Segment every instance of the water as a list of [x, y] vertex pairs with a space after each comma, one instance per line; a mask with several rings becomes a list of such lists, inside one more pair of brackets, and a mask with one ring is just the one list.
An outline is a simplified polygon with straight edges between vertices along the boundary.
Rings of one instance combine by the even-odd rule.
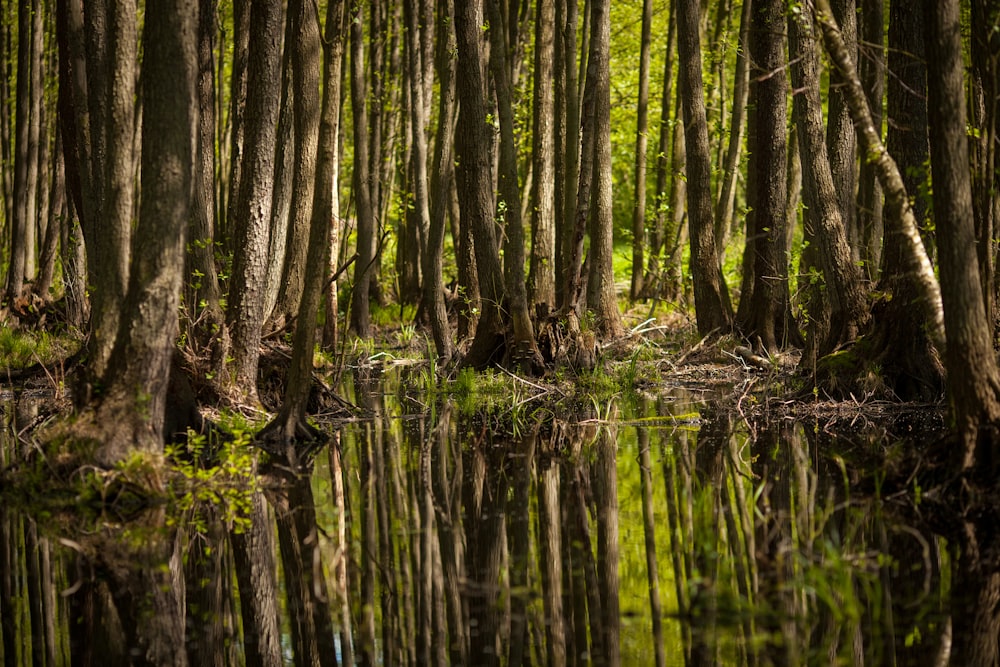
[[[573, 415], [496, 410], [490, 415], [463, 413], [456, 404], [407, 394], [404, 381], [393, 375], [354, 381], [345, 392], [372, 417], [340, 426], [305, 477], [278, 472], [265, 476], [263, 489], [220, 507], [201, 498], [180, 514], [161, 507], [120, 515], [54, 514], [31, 508], [0, 508], [0, 616], [5, 664], [81, 664], [217, 664], [345, 664], [663, 665], [940, 664], [971, 654], [977, 627], [997, 628], [989, 599], [998, 579], [980, 558], [975, 568], [925, 520], [911, 490], [880, 501], [876, 476], [856, 473], [851, 453], [891, 444], [877, 428], [834, 436], [819, 421], [745, 419], [734, 409], [677, 389], [661, 396], [629, 397]], [[980, 596], [965, 605], [955, 601], [962, 590]], [[246, 503], [238, 518], [230, 503]]]

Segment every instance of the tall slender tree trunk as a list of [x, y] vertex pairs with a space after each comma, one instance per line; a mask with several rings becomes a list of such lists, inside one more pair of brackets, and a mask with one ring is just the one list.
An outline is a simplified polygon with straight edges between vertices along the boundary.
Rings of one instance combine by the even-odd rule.
[[800, 342], [791, 310], [788, 283], [788, 264], [786, 203], [787, 119], [787, 84], [783, 44], [784, 8], [781, 0], [754, 0], [749, 36], [749, 58], [753, 63], [748, 141], [749, 152], [747, 198], [749, 208], [742, 295], [737, 319], [744, 336], [767, 352], [775, 352], [779, 347]]
[[809, 331], [812, 348], [821, 356], [856, 338], [869, 317], [859, 267], [852, 260], [845, 227], [838, 203], [837, 194], [824, 138], [819, 82], [819, 60], [813, 22], [807, 12], [788, 19], [792, 87], [795, 91], [793, 112], [798, 134], [803, 174], [803, 199], [806, 206], [806, 224], [810, 226], [815, 236], [817, 250], [816, 255], [825, 283], [824, 295], [830, 306], [830, 320], [828, 331], [821, 331], [812, 326]]
[[561, 68], [564, 73], [563, 96], [565, 100], [565, 129], [562, 161], [565, 165], [562, 207], [562, 215], [557, 224], [558, 229], [557, 242], [561, 249], [556, 268], [557, 290], [557, 305], [561, 309], [575, 306], [576, 295], [569, 293], [571, 271], [576, 271], [581, 258], [576, 249], [575, 236], [577, 201], [578, 197], [581, 147], [580, 130], [580, 99], [577, 80], [577, 57], [578, 3], [571, 0], [560, 0], [560, 6], [564, 7], [565, 22], [559, 26], [557, 38], [562, 46]]
[[1000, 417], [1000, 379], [992, 347], [991, 328], [987, 322], [975, 249], [975, 234], [965, 112], [964, 71], [959, 2], [955, 0], [927, 1], [928, 99], [934, 215], [939, 251], [939, 262], [947, 346], [945, 361], [948, 372], [948, 393], [962, 445], [953, 458], [960, 471], [975, 471], [986, 479], [993, 479], [996, 473], [997, 445], [996, 425]]
[[687, 194], [688, 224], [691, 247], [690, 262], [698, 330], [702, 335], [727, 331], [732, 327], [733, 313], [716, 246], [711, 191], [711, 160], [701, 67], [700, 26], [699, 8], [697, 3], [685, 2], [678, 7], [678, 22], [680, 78], [687, 158]]
[[[831, 171], [841, 214], [851, 251], [853, 261], [858, 262], [861, 257], [861, 235], [858, 228], [856, 210], [856, 195], [858, 183], [858, 164], [856, 136], [843, 90], [843, 82], [837, 73], [833, 71], [829, 85], [826, 142]], [[858, 37], [856, 0], [831, 0], [834, 17], [838, 24], [852, 62], [858, 63]]]
[[610, 3], [603, 0], [592, 0], [591, 11], [592, 34], [587, 77], [588, 88], [593, 84], [592, 100], [593, 146], [594, 153], [592, 182], [594, 189], [590, 197], [589, 232], [589, 274], [587, 282], [587, 307], [595, 313], [597, 334], [606, 339], [614, 339], [623, 335], [624, 331], [618, 306], [613, 269], [613, 209], [610, 111], [611, 107], [610, 88]]
[[647, 154], [649, 77], [652, 12], [652, 0], [644, 0], [643, 4], [640, 43], [640, 62], [639, 85], [637, 104], [637, 118], [634, 173], [635, 191], [633, 205], [632, 228], [633, 241], [632, 256], [632, 267], [630, 287], [630, 300], [638, 300], [643, 290], [646, 213], [646, 174]]
[[234, 208], [239, 196], [242, 178], [245, 147], [250, 44], [250, 26], [251, 4], [250, 0], [233, 0], [233, 38], [229, 101], [229, 143], [230, 151], [228, 179], [228, 194], [220, 209], [220, 235], [223, 247], [227, 253], [232, 253], [235, 234], [236, 217]]
[[[875, 127], [882, 128], [883, 109], [886, 79], [885, 68], [886, 64], [885, 43], [884, 4], [883, 0], [861, 0], [861, 23], [859, 31], [864, 57], [858, 60], [859, 77], [866, 92]], [[875, 281], [878, 275], [883, 233], [882, 208], [883, 197], [874, 166], [863, 158], [860, 165], [857, 204], [858, 226], [860, 237], [860, 257], [868, 281]]]
[[444, 238], [447, 225], [449, 195], [454, 177], [454, 125], [457, 112], [455, 86], [457, 61], [453, 55], [455, 44], [451, 2], [441, 2], [438, 6], [437, 46], [435, 56], [435, 68], [438, 74], [439, 92], [438, 122], [429, 191], [430, 205], [429, 233], [423, 259], [423, 278], [422, 305], [429, 318], [438, 356], [444, 360], [449, 360], [453, 353], [453, 343], [444, 300], [444, 284], [442, 270], [442, 261]]
[[[366, 85], [362, 27], [363, 21], [363, 4], [358, 3], [353, 10], [355, 14], [351, 21], [350, 39], [351, 47], [351, 72], [350, 77], [354, 148], [353, 187], [357, 222], [357, 260], [355, 264], [350, 317], [351, 328], [361, 339], [370, 336], [370, 285], [375, 259], [375, 212], [373, 208], [377, 199], [372, 198], [372, 191], [369, 150], [377, 151], [377, 146], [369, 145], [369, 117], [366, 108], [368, 89]], [[377, 91], [373, 91], [374, 104], [378, 104]], [[378, 81], [377, 72], [374, 81]], [[370, 69], [374, 70], [374, 62]]]
[[233, 212], [229, 217], [234, 225], [234, 246], [232, 278], [229, 300], [228, 323], [232, 337], [232, 364], [230, 387], [247, 400], [257, 402], [257, 371], [263, 322], [272, 199], [272, 179], [274, 168], [275, 132], [278, 111], [281, 50], [281, 5], [275, 0], [253, 2], [250, 12], [250, 50], [247, 85], [247, 106], [245, 114], [245, 143], [239, 180], [240, 184], [237, 201], [229, 208]]
[[559, 113], [555, 107], [553, 79], [555, 40], [555, 0], [540, 0], [536, 6], [535, 45], [532, 114], [532, 163], [533, 177], [530, 201], [532, 238], [528, 287], [529, 304], [544, 312], [553, 311], [556, 305], [555, 273], [556, 259], [556, 215], [555, 206], [556, 184], [554, 114]]

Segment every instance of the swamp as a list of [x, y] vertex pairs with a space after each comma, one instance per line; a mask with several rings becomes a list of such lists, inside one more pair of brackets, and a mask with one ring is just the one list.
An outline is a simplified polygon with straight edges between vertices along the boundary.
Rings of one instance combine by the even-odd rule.
[[0, 0], [0, 658], [4, 667], [451, 665], [526, 667], [892, 665], [994, 667], [1000, 663], [1000, 156], [1000, 2], [975, 0]]

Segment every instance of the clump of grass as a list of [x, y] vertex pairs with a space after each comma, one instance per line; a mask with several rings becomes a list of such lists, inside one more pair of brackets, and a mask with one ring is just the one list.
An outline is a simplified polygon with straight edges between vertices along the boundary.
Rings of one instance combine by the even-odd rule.
[[22, 369], [37, 363], [44, 365], [55, 364], [69, 356], [79, 343], [72, 337], [54, 334], [44, 331], [36, 331], [16, 330], [12, 328], [0, 328], [0, 368], [15, 369]]

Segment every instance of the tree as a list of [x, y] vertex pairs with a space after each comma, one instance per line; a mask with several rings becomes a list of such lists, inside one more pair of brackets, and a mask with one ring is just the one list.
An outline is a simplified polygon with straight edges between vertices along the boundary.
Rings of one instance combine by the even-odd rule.
[[229, 219], [234, 228], [234, 247], [232, 277], [229, 299], [228, 322], [232, 338], [232, 362], [230, 387], [251, 401], [257, 401], [257, 371], [264, 314], [264, 300], [272, 193], [271, 182], [274, 166], [275, 132], [278, 110], [278, 88], [280, 80], [280, 65], [281, 5], [275, 0], [264, 0], [252, 3], [250, 14], [250, 41], [245, 118], [245, 142], [239, 174], [239, 189], [236, 201], [231, 203]]
[[[618, 307], [613, 271], [613, 229], [610, 121], [610, 5], [606, 0], [591, 0], [591, 39], [588, 63], [585, 102], [589, 122], [593, 127], [593, 177], [594, 188], [589, 201], [589, 233], [590, 241], [589, 272], [587, 284], [587, 307], [595, 313], [597, 334], [603, 338], [612, 339], [622, 336], [624, 332]], [[588, 96], [591, 106], [586, 104]]]
[[454, 177], [454, 161], [453, 157], [454, 123], [457, 112], [455, 93], [456, 60], [453, 56], [454, 38], [451, 3], [443, 2], [438, 5], [437, 47], [435, 57], [435, 67], [439, 81], [439, 97], [438, 122], [430, 185], [430, 214], [427, 244], [423, 257], [422, 307], [429, 318], [438, 356], [446, 361], [453, 355], [453, 343], [445, 306], [442, 261], [444, 239], [447, 223], [449, 193]]
[[[964, 71], [959, 4], [957, 0], [926, 2], [928, 69], [928, 99], [934, 215], [938, 244], [945, 331], [947, 339], [945, 359], [949, 400], [961, 442], [955, 456], [956, 467], [963, 472], [973, 472], [977, 465], [984, 479], [994, 479], [997, 448], [996, 425], [1000, 419], [1000, 379], [992, 346], [991, 328], [986, 316], [975, 249], [975, 234], [963, 83]], [[996, 645], [993, 641], [992, 661], [996, 660]]]
[[512, 323], [513, 337], [507, 349], [509, 360], [524, 370], [532, 373], [540, 369], [542, 361], [534, 336], [534, 328], [528, 309], [524, 269], [524, 230], [521, 215], [521, 203], [514, 132], [514, 117], [511, 99], [513, 94], [511, 77], [504, 40], [505, 26], [498, 0], [488, 0], [491, 26], [489, 62], [495, 90], [500, 124], [500, 149], [497, 217], [504, 221], [504, 290], [506, 297], [505, 305]]
[[632, 223], [633, 246], [630, 297], [633, 301], [638, 299], [643, 290], [646, 207], [646, 164], [648, 120], [648, 100], [652, 11], [652, 0], [643, 0], [642, 23], [640, 42], [640, 63], [639, 86], [637, 105], [637, 121], [634, 170], [635, 190]]
[[784, 9], [782, 0], [755, 0], [749, 30], [749, 61], [753, 63], [750, 87], [750, 113], [747, 143], [749, 151], [747, 197], [748, 208], [743, 287], [737, 320], [744, 337], [771, 354], [785, 344], [799, 342], [798, 330], [792, 317], [788, 284], [786, 193], [787, 113], [787, 80], [785, 75], [783, 41]]
[[[843, 90], [843, 82], [835, 70], [829, 81], [826, 142], [831, 173], [842, 219], [853, 259], [856, 263], [861, 257], [861, 236], [858, 228], [856, 210], [856, 194], [858, 183], [857, 141]], [[831, 0], [833, 15], [839, 27], [852, 62], [858, 63], [858, 43], [857, 12], [855, 0]]]
[[[859, 268], [852, 260], [824, 138], [819, 81], [819, 55], [810, 13], [789, 16], [788, 23], [792, 86], [797, 91], [794, 97], [793, 114], [798, 133], [803, 176], [803, 198], [806, 208], [806, 236], [814, 246], [814, 252], [825, 282], [823, 294], [830, 308], [829, 324], [812, 319], [807, 346], [821, 356], [856, 338], [867, 320], [868, 314]], [[808, 351], [804, 358], [811, 361], [813, 354]]]
[[[886, 84], [885, 28], [883, 0], [861, 0], [860, 51], [862, 55], [858, 61], [858, 73], [867, 94], [875, 128], [881, 128]], [[882, 208], [883, 199], [874, 166], [868, 160], [861, 160], [857, 198], [857, 208], [860, 249], [860, 258], [864, 266], [867, 278], [872, 281], [877, 277], [883, 233]]]
[[555, 106], [553, 82], [555, 39], [555, 4], [553, 0], [539, 0], [536, 10], [532, 115], [532, 163], [533, 177], [531, 195], [531, 227], [532, 233], [528, 293], [529, 302], [547, 312], [553, 310], [556, 304], [555, 287], [556, 233], [555, 220], [556, 214], [555, 203], [556, 182], [554, 120]]
[[732, 326], [733, 314], [716, 247], [711, 196], [711, 160], [701, 67], [700, 26], [699, 5], [692, 2], [683, 2], [678, 8], [678, 44], [681, 91], [686, 144], [688, 225], [691, 245], [690, 268], [692, 277], [698, 330], [702, 335], [729, 330]]
[[366, 101], [368, 94], [365, 77], [362, 23], [363, 4], [359, 2], [352, 10], [354, 17], [351, 21], [350, 41], [351, 47], [351, 70], [350, 77], [354, 148], [353, 177], [353, 187], [357, 220], [357, 250], [358, 256], [355, 266], [350, 316], [351, 328], [361, 339], [370, 336], [370, 286], [376, 255], [375, 202], [372, 196], [368, 116], [366, 110]]
[[482, 4], [480, 0], [455, 1], [455, 28], [459, 61], [463, 64], [459, 68], [456, 83], [460, 107], [456, 131], [456, 149], [458, 160], [456, 175], [462, 223], [469, 226], [475, 238], [474, 246], [476, 265], [481, 293], [481, 313], [472, 344], [462, 363], [477, 369], [490, 363], [503, 338], [502, 303], [506, 297], [493, 218], [494, 209], [491, 156], [491, 127], [487, 122], [485, 91], [484, 59], [480, 42], [480, 28], [483, 24]]
[[163, 452], [167, 386], [178, 327], [177, 311], [183, 274], [186, 235], [192, 198], [192, 170], [198, 105], [195, 85], [197, 9], [193, 0], [180, 0], [174, 3], [154, 3], [147, 10], [144, 32], [144, 64], [143, 95], [146, 102], [142, 136], [141, 187], [143, 193], [131, 265], [128, 294], [122, 309], [123, 317], [103, 381], [104, 390], [91, 419], [82, 419], [73, 426], [78, 434], [95, 439], [99, 445], [94, 457], [97, 464], [110, 467], [136, 450], [155, 454]]

